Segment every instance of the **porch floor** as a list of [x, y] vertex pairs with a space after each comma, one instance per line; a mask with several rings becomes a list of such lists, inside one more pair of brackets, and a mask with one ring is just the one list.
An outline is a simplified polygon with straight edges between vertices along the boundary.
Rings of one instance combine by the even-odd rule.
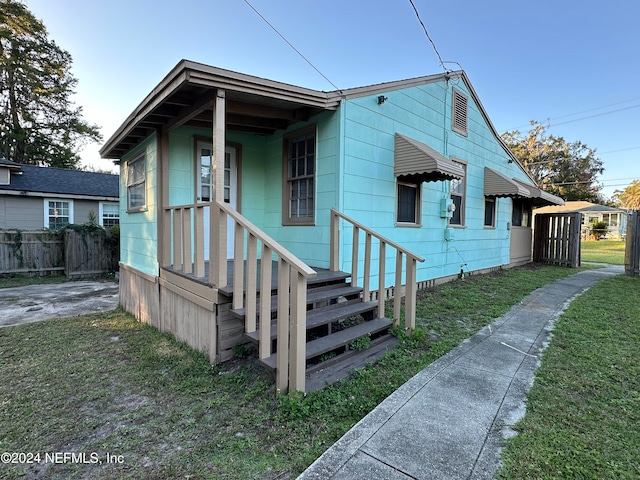
[[[308, 279], [308, 285], [320, 285], [350, 278], [350, 274], [342, 271], [330, 271], [329, 269], [314, 267], [310, 267], [317, 272], [317, 277]], [[205, 261], [205, 268], [204, 277], [200, 278], [191, 273], [185, 273], [170, 266], [161, 267], [170, 272], [191, 280], [197, 283], [211, 287], [215, 287], [215, 285], [209, 282], [209, 262]], [[219, 288], [219, 292], [227, 296], [232, 296], [233, 290], [234, 266], [234, 260], [231, 259], [227, 261], [227, 287]], [[278, 261], [272, 261], [272, 277], [271, 279], [272, 291], [277, 290], [278, 272]], [[261, 272], [261, 259], [257, 259], [257, 277], [260, 278]], [[244, 263], [245, 283], [246, 281], [246, 260]], [[258, 280], [258, 292], [260, 287]]]

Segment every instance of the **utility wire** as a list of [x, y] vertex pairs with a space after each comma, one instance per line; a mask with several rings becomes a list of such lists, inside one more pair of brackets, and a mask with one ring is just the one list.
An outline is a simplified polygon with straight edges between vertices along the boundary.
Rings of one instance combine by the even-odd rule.
[[640, 104], [634, 105], [601, 113], [588, 116], [575, 119], [557, 123], [550, 123], [550, 126], [557, 126], [584, 120], [614, 113], [640, 107]]
[[[421, 25], [427, 38], [431, 44], [438, 58], [440, 64], [444, 72], [447, 74], [448, 70], [445, 66], [440, 54], [437, 49], [436, 45], [430, 36], [425, 26], [413, 1], [414, 0], [408, 0], [413, 8], [417, 18]], [[454, 62], [448, 62], [451, 63], [456, 63]]]
[[308, 59], [281, 33], [247, 0], [243, 0], [265, 23], [279, 36], [303, 59], [319, 74], [338, 91], [342, 94], [342, 90], [338, 87], [326, 76]]

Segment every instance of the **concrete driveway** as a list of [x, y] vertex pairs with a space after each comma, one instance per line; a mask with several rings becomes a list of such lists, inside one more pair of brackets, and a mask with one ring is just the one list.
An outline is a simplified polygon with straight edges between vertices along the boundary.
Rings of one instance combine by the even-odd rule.
[[118, 283], [106, 281], [73, 281], [57, 284], [35, 285], [0, 289], [0, 327], [10, 326], [53, 318], [75, 316], [111, 310], [118, 306]]

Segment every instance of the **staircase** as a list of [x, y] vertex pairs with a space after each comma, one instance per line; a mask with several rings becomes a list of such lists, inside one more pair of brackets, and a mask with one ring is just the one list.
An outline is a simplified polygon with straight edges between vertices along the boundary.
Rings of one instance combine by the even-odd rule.
[[[374, 361], [386, 353], [388, 349], [397, 343], [397, 339], [388, 333], [392, 323], [390, 319], [378, 317], [378, 302], [364, 301], [362, 297], [362, 289], [347, 282], [351, 274], [339, 271], [308, 280], [306, 302], [307, 307], [306, 326], [306, 391], [318, 390], [347, 376], [352, 371]], [[271, 355], [260, 360], [268, 369], [276, 371], [277, 327], [275, 320], [278, 302], [276, 289], [271, 292]], [[258, 345], [260, 333], [259, 329], [244, 335], [248, 340]], [[231, 309], [231, 314], [243, 320], [246, 312], [244, 308]]]

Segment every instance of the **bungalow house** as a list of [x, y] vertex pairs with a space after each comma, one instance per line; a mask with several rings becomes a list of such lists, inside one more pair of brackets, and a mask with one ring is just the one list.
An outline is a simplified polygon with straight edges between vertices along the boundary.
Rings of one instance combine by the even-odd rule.
[[[154, 88], [101, 149], [101, 155], [121, 165], [121, 303], [126, 310], [208, 354], [212, 362], [229, 359], [234, 345], [255, 340], [260, 360], [275, 371], [277, 391], [308, 390], [323, 382], [316, 379], [345, 360], [353, 365], [370, 360], [392, 342], [386, 332], [404, 309], [405, 328], [414, 328], [416, 288], [459, 275], [527, 262], [531, 259], [531, 215], [533, 206], [564, 203], [538, 188], [497, 134], [463, 70], [339, 91], [317, 91], [183, 60]], [[393, 314], [384, 312], [384, 299], [394, 296]]]
[[591, 225], [595, 222], [604, 222], [607, 226], [603, 236], [608, 239], [621, 239], [625, 238], [627, 229], [627, 213], [624, 209], [606, 206], [584, 201], [568, 201], [562, 206], [547, 206], [534, 210], [534, 215], [545, 213], [574, 213], [578, 212], [582, 214], [581, 229], [581, 238], [588, 239], [591, 234]]
[[90, 211], [94, 213], [99, 224], [106, 227], [117, 225], [119, 221], [119, 180], [117, 175], [19, 164], [0, 158], [0, 229], [36, 230], [52, 228], [71, 223], [84, 223], [90, 220]]

